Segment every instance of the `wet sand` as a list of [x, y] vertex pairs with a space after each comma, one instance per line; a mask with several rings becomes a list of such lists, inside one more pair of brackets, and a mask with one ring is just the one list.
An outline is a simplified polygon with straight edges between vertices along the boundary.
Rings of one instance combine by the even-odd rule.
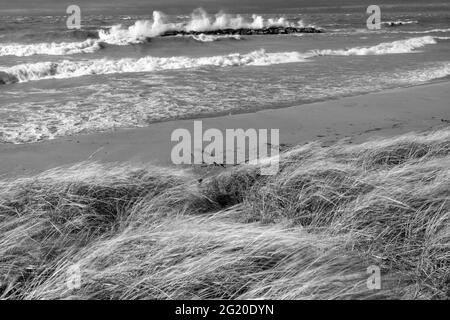
[[[280, 109], [267, 110], [251, 113], [199, 119], [203, 121], [203, 129], [216, 128], [223, 132], [227, 129], [247, 128], [264, 129], [280, 129], [280, 144], [290, 146], [318, 140], [328, 145], [344, 138], [353, 143], [363, 141], [375, 136], [386, 137], [408, 132], [436, 129], [450, 125], [450, 81], [416, 87], [399, 89], [323, 102], [309, 104]], [[172, 165], [170, 158], [171, 149], [176, 143], [171, 141], [171, 134], [175, 129], [184, 128], [193, 131], [193, 120], [172, 121], [152, 124], [145, 128], [131, 129], [123, 129], [113, 132], [82, 135], [24, 145], [0, 144], [0, 178], [34, 174], [54, 167], [68, 165], [83, 161], [149, 163], [157, 165]]]

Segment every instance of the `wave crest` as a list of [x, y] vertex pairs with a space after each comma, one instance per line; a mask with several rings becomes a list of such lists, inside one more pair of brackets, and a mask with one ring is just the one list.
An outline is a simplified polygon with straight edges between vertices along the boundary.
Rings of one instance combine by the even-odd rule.
[[100, 41], [93, 39], [87, 39], [86, 41], [80, 42], [45, 43], [29, 44], [8, 44], [0, 46], [0, 56], [17, 56], [24, 57], [22, 56], [43, 55], [67, 55], [85, 53], [92, 53], [102, 48], [102, 45]]
[[17, 79], [20, 82], [26, 82], [35, 80], [71, 78], [95, 74], [99, 75], [117, 73], [147, 72], [163, 70], [185, 69], [206, 66], [226, 67], [235, 66], [260, 66], [285, 63], [300, 62], [305, 60], [305, 56], [297, 52], [266, 53], [263, 49], [246, 54], [232, 54], [220, 56], [193, 58], [183, 56], [166, 58], [150, 56], [138, 59], [126, 58], [116, 60], [100, 59], [80, 61], [73, 61], [65, 60], [57, 63], [53, 62], [44, 62], [28, 64], [22, 64], [1, 70], [6, 74]]
[[437, 44], [436, 37], [430, 36], [424, 36], [389, 42], [381, 43], [377, 45], [369, 47], [358, 47], [346, 49], [333, 50], [329, 49], [325, 50], [317, 50], [313, 51], [316, 55], [323, 56], [340, 56], [363, 55], [374, 55], [393, 54], [408, 53], [412, 52], [416, 49], [432, 44]]
[[267, 53], [263, 50], [254, 51], [246, 54], [239, 53], [217, 56], [193, 58], [184, 56], [166, 57], [155, 57], [149, 56], [138, 59], [126, 58], [116, 60], [98, 59], [79, 61], [43, 62], [17, 65], [9, 68], [0, 69], [0, 74], [6, 80], [1, 83], [22, 82], [45, 79], [60, 78], [70, 78], [96, 74], [128, 73], [133, 72], [147, 72], [163, 70], [185, 69], [206, 66], [224, 67], [249, 65], [254, 66], [260, 66], [276, 64], [300, 62], [319, 56], [376, 55], [406, 53], [412, 52], [416, 49], [431, 44], [436, 44], [438, 40], [448, 40], [448, 37], [439, 37], [426, 36], [383, 43], [370, 47], [358, 47], [347, 49], [334, 50], [330, 49], [324, 50], [314, 50], [306, 53], [294, 52], [287, 52]]

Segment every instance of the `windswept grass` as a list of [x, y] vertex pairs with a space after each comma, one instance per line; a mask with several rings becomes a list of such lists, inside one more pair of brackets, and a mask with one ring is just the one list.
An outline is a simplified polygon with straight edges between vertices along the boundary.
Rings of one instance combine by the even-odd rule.
[[[357, 299], [380, 298], [413, 299], [448, 299], [450, 295], [450, 128], [425, 134], [411, 134], [391, 139], [377, 140], [354, 146], [342, 142], [330, 147], [314, 143], [292, 149], [282, 156], [279, 173], [274, 176], [261, 176], [259, 167], [244, 165], [201, 181], [192, 173], [151, 167], [109, 166], [85, 162], [71, 168], [58, 168], [33, 177], [0, 182], [0, 296], [4, 299], [56, 299], [67, 298], [90, 299], [253, 299]], [[381, 289], [375, 290], [367, 286], [369, 266], [381, 268]], [[67, 286], [74, 265], [80, 271], [81, 287]]]

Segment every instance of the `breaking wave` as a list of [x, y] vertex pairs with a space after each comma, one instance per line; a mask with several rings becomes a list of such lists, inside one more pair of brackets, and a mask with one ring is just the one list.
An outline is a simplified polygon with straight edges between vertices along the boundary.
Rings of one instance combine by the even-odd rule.
[[[287, 63], [302, 62], [314, 57], [321, 56], [379, 55], [390, 54], [409, 53], [419, 48], [432, 44], [436, 44], [438, 40], [448, 40], [448, 37], [439, 37], [426, 36], [383, 43], [369, 47], [359, 47], [334, 50], [330, 49], [322, 50], [313, 50], [305, 53], [295, 52], [289, 52], [267, 53], [263, 50], [254, 51], [246, 54], [239, 53], [217, 56], [192, 58], [184, 56], [166, 57], [155, 57], [149, 56], [138, 59], [126, 58], [117, 60], [105, 59], [98, 59], [75, 61], [64, 60], [59, 62], [45, 62], [22, 64], [7, 68], [0, 68], [0, 84], [6, 84], [16, 82], [25, 82], [46, 79], [58, 79], [71, 78], [89, 75], [97, 75], [119, 73], [148, 72], [164, 70], [185, 69], [206, 66], [224, 67], [237, 66], [260, 66]], [[212, 41], [216, 38], [203, 38], [199, 41]]]
[[[276, 104], [282, 102], [288, 105], [297, 105], [313, 101], [324, 100], [394, 88], [421, 84], [450, 75], [450, 62], [429, 64], [410, 70], [402, 70], [359, 74], [350, 83], [340, 84], [334, 80], [310, 79], [312, 86], [318, 88], [312, 91], [308, 85], [300, 85], [301, 77], [292, 76], [292, 85], [283, 89], [282, 95], [275, 95], [263, 85], [265, 80], [252, 82], [250, 74], [246, 76], [239, 91], [232, 90], [220, 93], [220, 97], [212, 90], [201, 91], [206, 83], [195, 81], [188, 83], [173, 84], [170, 79], [163, 80], [162, 90], [155, 90], [147, 94], [148, 88], [131, 87], [125, 81], [119, 91], [116, 84], [110, 85], [98, 83], [90, 85], [88, 89], [101, 92], [102, 98], [97, 95], [88, 96], [81, 101], [70, 98], [70, 101], [58, 101], [53, 104], [42, 104], [22, 101], [12, 104], [5, 104], [9, 107], [0, 111], [0, 143], [27, 143], [75, 134], [107, 131], [119, 128], [143, 127], [154, 121], [164, 121], [185, 118], [195, 118], [201, 115], [215, 116], [226, 111], [242, 110], [240, 104], [226, 102], [238, 96], [243, 101], [250, 101], [259, 107]], [[8, 118], [21, 120], [8, 123]], [[145, 83], [152, 83], [161, 81], [156, 79]], [[179, 104], [180, 98], [187, 104]]]
[[120, 25], [113, 26], [108, 30], [99, 30], [99, 38], [108, 43], [119, 45], [124, 45], [132, 43], [143, 43], [146, 39], [159, 36], [165, 33], [173, 31], [182, 32], [203, 32], [228, 29], [239, 29], [243, 28], [252, 29], [262, 29], [270, 27], [303, 27], [303, 22], [292, 23], [283, 17], [276, 19], [271, 18], [265, 19], [261, 16], [257, 15], [253, 15], [250, 21], [239, 15], [235, 15], [220, 13], [214, 15], [210, 15], [204, 10], [200, 8], [195, 10], [187, 22], [179, 22], [175, 23], [169, 22], [165, 14], [158, 11], [153, 11], [153, 20], [145, 20], [137, 21], [134, 25], [127, 27]]
[[[109, 42], [90, 38], [82, 42], [43, 43], [29, 44], [0, 44], [0, 56], [14, 56], [21, 57], [37, 55], [69, 55], [93, 53], [105, 47], [106, 43]], [[200, 42], [210, 42], [230, 39], [233, 40], [240, 40], [243, 38], [239, 35], [212, 35], [200, 34], [198, 35], [189, 35], [185, 36]], [[120, 44], [112, 40], [110, 44]]]
[[396, 80], [401, 80], [407, 84], [418, 84], [428, 82], [434, 80], [446, 78], [450, 76], [450, 63], [446, 62], [435, 66], [409, 72], [401, 76]]
[[316, 55], [321, 56], [340, 56], [363, 55], [376, 55], [393, 54], [408, 53], [412, 52], [416, 49], [432, 44], [436, 44], [438, 39], [445, 39], [441, 37], [425, 36], [422, 37], [417, 37], [408, 39], [382, 43], [374, 46], [368, 47], [358, 47], [346, 49], [333, 50], [329, 49], [325, 50], [317, 50], [313, 51]]
[[17, 56], [24, 57], [22, 56], [43, 55], [67, 55], [83, 53], [92, 53], [96, 51], [101, 49], [103, 45], [100, 41], [93, 39], [88, 39], [82, 42], [73, 42], [51, 43], [25, 44], [12, 44], [0, 45], [0, 56]]
[[165, 58], [148, 56], [140, 59], [125, 58], [117, 60], [99, 59], [80, 61], [74, 61], [64, 60], [60, 62], [43, 62], [27, 64], [22, 64], [0, 70], [7, 77], [15, 79], [15, 82], [25, 82], [46, 79], [58, 79], [71, 78], [89, 75], [97, 75], [119, 73], [148, 72], [155, 71], [193, 68], [205, 66], [227, 67], [234, 66], [260, 66], [285, 63], [300, 62], [304, 61], [306, 57], [298, 52], [290, 52], [266, 53], [263, 49], [246, 54], [232, 54], [220, 56], [193, 58], [181, 56]]
[[443, 29], [441, 28], [439, 29], [424, 30], [420, 31], [403, 31], [402, 33], [419, 34], [437, 33], [441, 33], [450, 32], [450, 28]]

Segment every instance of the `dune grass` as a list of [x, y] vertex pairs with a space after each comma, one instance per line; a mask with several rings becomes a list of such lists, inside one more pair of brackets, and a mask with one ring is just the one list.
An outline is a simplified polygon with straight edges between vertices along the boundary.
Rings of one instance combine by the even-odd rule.
[[[244, 165], [201, 180], [190, 172], [151, 167], [84, 163], [68, 168], [58, 168], [33, 177], [0, 181], [0, 298], [5, 299], [375, 299], [448, 299], [450, 295], [450, 128], [422, 134], [412, 134], [354, 145], [343, 142], [327, 147], [312, 143], [287, 151], [281, 158], [279, 174], [272, 176], [261, 176], [259, 167]], [[381, 290], [369, 287], [367, 270], [371, 265], [381, 269]], [[79, 270], [80, 286], [68, 286], [74, 265]]]

